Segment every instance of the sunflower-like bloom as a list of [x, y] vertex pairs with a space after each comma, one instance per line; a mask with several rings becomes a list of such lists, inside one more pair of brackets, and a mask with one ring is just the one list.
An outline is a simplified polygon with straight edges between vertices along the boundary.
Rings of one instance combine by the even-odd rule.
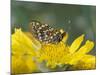
[[[84, 39], [84, 35], [79, 36], [77, 39], [76, 38], [70, 46], [69, 46], [64, 43], [66, 39], [64, 36], [64, 38], [60, 43], [56, 44], [43, 44], [42, 47], [38, 53], [39, 61], [41, 62], [45, 61], [47, 66], [48, 67], [52, 68], [56, 68], [57, 66], [66, 65], [71, 65], [74, 67], [72, 68], [81, 69], [94, 69], [95, 67], [95, 56], [93, 56], [86, 53], [89, 53], [91, 51], [94, 46], [94, 43], [91, 41], [87, 40], [85, 44], [81, 46], [82, 43]], [[66, 37], [68, 37], [67, 34]]]
[[[30, 33], [22, 32], [20, 27], [20, 29], [15, 29], [15, 33], [13, 34], [12, 35], [12, 73], [15, 74], [25, 73], [40, 72], [45, 72], [52, 71], [52, 69], [56, 71], [60, 70], [61, 71], [62, 67], [64, 67], [63, 71], [64, 70], [68, 70], [68, 69], [72, 70], [85, 69], [95, 69], [95, 64], [96, 64], [95, 60], [95, 56], [94, 56], [88, 53], [93, 49], [94, 46], [94, 43], [92, 41], [88, 40], [85, 43], [85, 44], [82, 43], [84, 39], [84, 35], [82, 35], [77, 38], [73, 41], [71, 45], [66, 44], [67, 38], [68, 38], [68, 34], [66, 34], [64, 38], [59, 43], [55, 44], [50, 43], [48, 44], [41, 43], [34, 38]], [[65, 66], [69, 66], [68, 68]], [[59, 69], [57, 68], [61, 68], [61, 69]], [[46, 65], [46, 69], [45, 67]]]

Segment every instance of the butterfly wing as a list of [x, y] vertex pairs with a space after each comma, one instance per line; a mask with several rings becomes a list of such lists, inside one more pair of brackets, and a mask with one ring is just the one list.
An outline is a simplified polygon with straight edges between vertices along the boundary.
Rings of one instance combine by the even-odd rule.
[[41, 42], [48, 43], [56, 43], [60, 42], [63, 38], [65, 32], [61, 32], [60, 30], [55, 29], [51, 27], [47, 24], [42, 24], [38, 21], [32, 21], [30, 24], [30, 29], [33, 36]]

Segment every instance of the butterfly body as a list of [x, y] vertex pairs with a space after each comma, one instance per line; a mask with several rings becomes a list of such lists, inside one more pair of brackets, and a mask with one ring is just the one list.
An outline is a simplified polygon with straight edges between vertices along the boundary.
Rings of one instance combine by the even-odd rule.
[[65, 32], [61, 32], [59, 29], [55, 29], [51, 27], [47, 24], [41, 24], [40, 22], [36, 21], [32, 21], [30, 24], [30, 28], [32, 29], [30, 29], [33, 36], [41, 42], [46, 43], [56, 43], [60, 42], [63, 38]]

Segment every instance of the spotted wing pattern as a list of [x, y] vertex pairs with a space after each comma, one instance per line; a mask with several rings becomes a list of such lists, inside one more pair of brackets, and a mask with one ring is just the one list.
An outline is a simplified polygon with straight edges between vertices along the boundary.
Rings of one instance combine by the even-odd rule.
[[30, 24], [30, 28], [32, 29], [30, 29], [33, 36], [41, 42], [48, 43], [57, 43], [61, 41], [62, 40], [65, 33], [65, 32], [60, 31], [62, 30], [55, 29], [51, 27], [47, 24], [42, 24], [38, 21], [32, 21]]

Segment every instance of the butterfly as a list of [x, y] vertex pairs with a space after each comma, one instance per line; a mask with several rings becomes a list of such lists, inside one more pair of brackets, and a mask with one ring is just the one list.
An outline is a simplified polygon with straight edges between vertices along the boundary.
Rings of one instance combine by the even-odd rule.
[[62, 30], [58, 29], [56, 29], [52, 27], [47, 24], [42, 24], [41, 22], [37, 21], [33, 20], [35, 21], [30, 22], [30, 24], [29, 24], [32, 35], [41, 42], [44, 43], [48, 44], [46, 43], [52, 43], [56, 44], [60, 42], [63, 38], [66, 33]]

